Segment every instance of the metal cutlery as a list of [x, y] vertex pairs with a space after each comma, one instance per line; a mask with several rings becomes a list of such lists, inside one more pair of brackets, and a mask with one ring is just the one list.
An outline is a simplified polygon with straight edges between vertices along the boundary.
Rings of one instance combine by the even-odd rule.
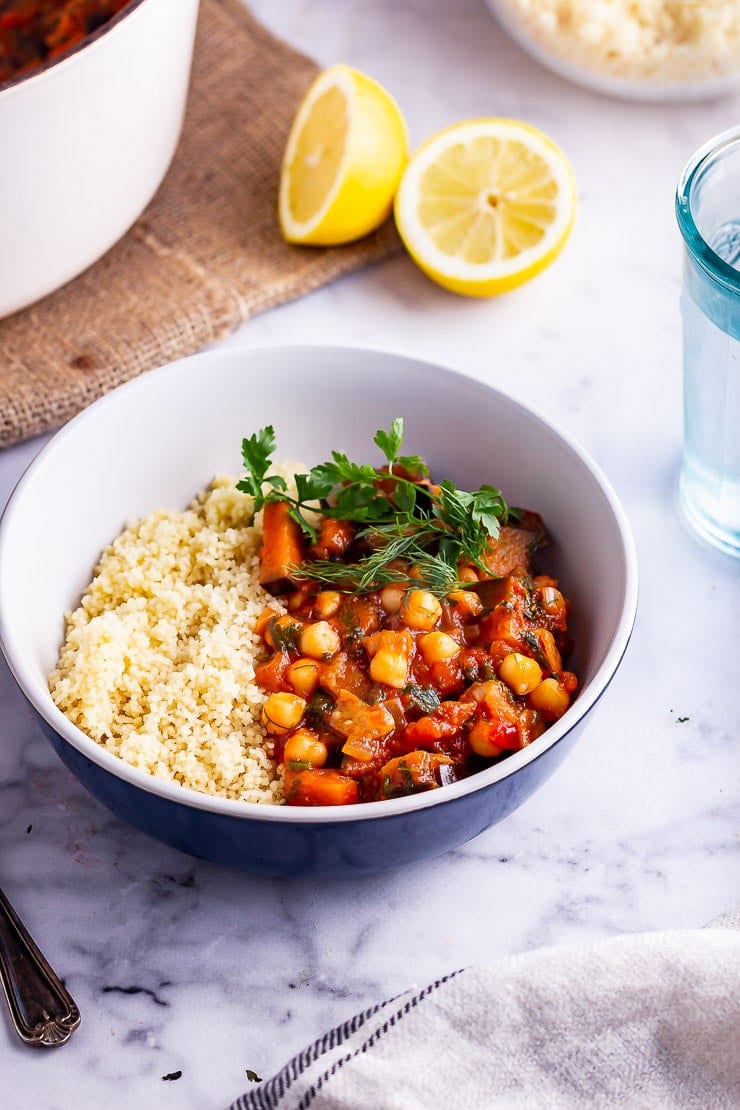
[[34, 1047], [54, 1047], [66, 1042], [80, 1023], [80, 1015], [77, 1005], [33, 940], [0, 888], [0, 981], [7, 999], [13, 1024], [20, 1038], [27, 1044]]

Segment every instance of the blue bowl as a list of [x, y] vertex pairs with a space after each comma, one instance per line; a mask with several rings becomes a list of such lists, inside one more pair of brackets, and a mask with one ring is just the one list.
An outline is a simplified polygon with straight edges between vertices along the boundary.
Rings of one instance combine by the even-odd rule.
[[[510, 814], [549, 777], [571, 748], [620, 663], [633, 627], [637, 600], [636, 559], [629, 526], [609, 483], [583, 451], [544, 417], [485, 384], [429, 363], [377, 351], [321, 347], [283, 347], [204, 353], [151, 372], [107, 395], [65, 426], [36, 458], [14, 491], [0, 525], [0, 643], [11, 670], [59, 756], [82, 784], [122, 820], [193, 856], [260, 874], [340, 877], [385, 871], [442, 853], [465, 842]], [[101, 551], [129, 520], [160, 507], [183, 508], [214, 474], [239, 472], [241, 437], [270, 422], [275, 426], [282, 457], [313, 464], [336, 448], [362, 459], [375, 431], [400, 414], [406, 419], [406, 449], [425, 456], [433, 471], [471, 489], [486, 481], [502, 488], [510, 502], [543, 512], [551, 540], [542, 563], [561, 583], [572, 604], [570, 627], [576, 648], [569, 664], [580, 677], [580, 691], [565, 715], [527, 748], [467, 779], [427, 793], [370, 804], [307, 809], [239, 802], [204, 794], [157, 778], [129, 765], [87, 737], [55, 707], [46, 680], [56, 661], [63, 634], [63, 613], [75, 607]]]
[[445, 852], [460, 845], [511, 814], [552, 774], [574, 745], [583, 725], [574, 727], [516, 774], [460, 797], [435, 800], [436, 804], [407, 812], [391, 812], [383, 802], [377, 819], [369, 822], [364, 811], [347, 821], [315, 818], [316, 810], [308, 811], [309, 821], [276, 823], [245, 815], [209, 812], [157, 794], [131, 789], [131, 784], [98, 765], [69, 744], [39, 715], [39, 723], [61, 759], [88, 791], [125, 822], [190, 855], [256, 874], [287, 877], [364, 875], [395, 869]]

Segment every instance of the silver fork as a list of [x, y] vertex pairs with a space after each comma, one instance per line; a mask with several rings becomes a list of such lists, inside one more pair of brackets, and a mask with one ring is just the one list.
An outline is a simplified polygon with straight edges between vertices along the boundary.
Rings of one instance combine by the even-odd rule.
[[0, 888], [0, 979], [9, 1006], [13, 1024], [19, 1036], [26, 1044], [36, 1047], [52, 1047], [65, 1043], [80, 1023], [80, 1013], [73, 999], [29, 934]]

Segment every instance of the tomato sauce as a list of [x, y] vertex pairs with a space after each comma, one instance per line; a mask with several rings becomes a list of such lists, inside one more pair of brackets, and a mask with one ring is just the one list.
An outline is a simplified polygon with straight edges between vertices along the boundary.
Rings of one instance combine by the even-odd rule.
[[0, 0], [0, 83], [33, 70], [47, 62], [66, 54], [126, 6], [131, 0]]

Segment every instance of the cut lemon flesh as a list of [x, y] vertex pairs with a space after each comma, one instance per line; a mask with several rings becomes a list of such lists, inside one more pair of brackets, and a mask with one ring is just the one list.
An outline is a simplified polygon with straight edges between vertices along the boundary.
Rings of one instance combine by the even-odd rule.
[[496, 118], [462, 122], [430, 138], [410, 159], [394, 201], [397, 227], [411, 256], [432, 279], [453, 291], [474, 296], [489, 296], [518, 286], [546, 267], [562, 249], [573, 226], [577, 204], [575, 177], [562, 150], [539, 130], [520, 121]]
[[299, 108], [288, 139], [282, 165], [279, 198], [279, 221], [283, 236], [290, 242], [318, 245], [332, 245], [353, 241], [378, 227], [391, 213], [394, 195], [407, 159], [407, 132], [404, 118], [392, 97], [377, 82], [349, 66], [335, 65], [322, 72], [310, 87]]

